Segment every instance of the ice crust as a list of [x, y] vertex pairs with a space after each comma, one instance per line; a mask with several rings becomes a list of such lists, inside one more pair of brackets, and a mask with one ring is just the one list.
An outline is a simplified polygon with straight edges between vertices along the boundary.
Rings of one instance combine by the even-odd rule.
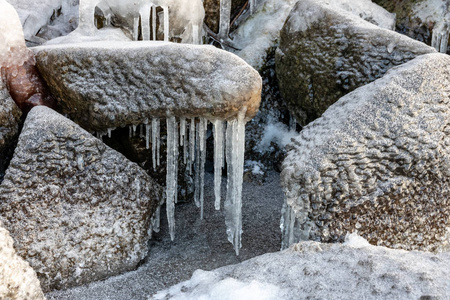
[[226, 266], [212, 271], [197, 270], [190, 280], [180, 283], [149, 298], [155, 299], [269, 299], [273, 300], [284, 299], [419, 299], [445, 299], [450, 292], [450, 279], [447, 271], [450, 266], [450, 255], [446, 253], [438, 255], [424, 252], [396, 250], [368, 245], [364, 239], [353, 234], [348, 236], [345, 244], [323, 244], [316, 242], [304, 242], [294, 245], [289, 249], [281, 252], [266, 254], [235, 265]]

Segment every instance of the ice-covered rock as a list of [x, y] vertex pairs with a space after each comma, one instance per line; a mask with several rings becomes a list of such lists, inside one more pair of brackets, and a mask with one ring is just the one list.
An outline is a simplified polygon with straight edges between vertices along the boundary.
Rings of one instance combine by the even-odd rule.
[[353, 241], [358, 238], [353, 236], [344, 244], [323, 244], [316, 242], [301, 242], [284, 251], [266, 254], [235, 265], [226, 266], [212, 271], [197, 270], [190, 279], [154, 295], [149, 299], [201, 299], [206, 300], [221, 299], [225, 300], [240, 299], [276, 300], [281, 299], [417, 299], [445, 299], [450, 292], [448, 272], [450, 257], [448, 253], [438, 255], [425, 252], [394, 250], [383, 247], [367, 246], [358, 241]]
[[[7, 90], [4, 81], [0, 78], [0, 154], [4, 148], [18, 132], [19, 123], [21, 115], [22, 114], [20, 110], [11, 98]], [[2, 160], [1, 153], [0, 155], [0, 161]]]
[[332, 1], [318, 0], [320, 1], [306, 0], [297, 3], [286, 22], [281, 33], [281, 39], [276, 58], [277, 74], [284, 99], [299, 122], [305, 124], [320, 116], [330, 105], [347, 93], [382, 76], [390, 68], [403, 63], [425, 53], [436, 52], [433, 48], [392, 31], [378, 27], [341, 8]]
[[282, 221], [284, 247], [301, 240], [317, 240], [325, 242], [342, 241], [346, 233], [356, 230], [372, 244], [395, 248], [437, 251], [449, 249], [449, 235], [450, 155], [449, 149], [450, 133], [447, 121], [450, 117], [449, 96], [450, 72], [450, 56], [435, 53], [421, 56], [409, 62], [388, 71], [385, 76], [344, 96], [324, 113], [322, 117], [311, 123], [291, 143], [281, 176], [286, 198]]
[[18, 254], [29, 262], [36, 272], [44, 290], [63, 288], [89, 282], [134, 269], [147, 253], [148, 247], [147, 243], [151, 235], [151, 218], [160, 202], [161, 188], [138, 166], [107, 146], [74, 123], [43, 105], [32, 109], [28, 115], [14, 155], [0, 188], [0, 215], [5, 227], [10, 231]]
[[261, 78], [255, 70], [235, 55], [210, 46], [202, 46], [156, 42], [132, 42], [126, 43], [112, 42], [110, 43], [91, 43], [67, 45], [44, 46], [33, 48], [36, 54], [37, 66], [54, 94], [58, 97], [64, 113], [86, 129], [94, 131], [105, 131], [110, 128], [141, 124], [152, 117], [166, 118], [167, 116], [186, 117], [201, 116], [210, 120], [235, 118], [243, 107], [247, 107], [246, 120], [255, 115], [259, 106], [261, 90]]
[[30, 267], [30, 265], [19, 256], [14, 249], [13, 244], [13, 240], [7, 230], [2, 227], [2, 223], [0, 221], [0, 299], [22, 300], [23, 299], [43, 300], [45, 298], [40, 287], [40, 283], [36, 276], [36, 272]]
[[[261, 67], [267, 54], [268, 49], [277, 43], [280, 37], [280, 32], [289, 14], [294, 6], [298, 1], [292, 0], [265, 0], [259, 2], [257, 7], [253, 15], [240, 24], [236, 31], [232, 33], [233, 40], [240, 50], [235, 53], [257, 69]], [[395, 15], [390, 13], [384, 9], [368, 0], [360, 1], [336, 0], [328, 2], [334, 7], [338, 7], [384, 28], [393, 29], [395, 25]]]

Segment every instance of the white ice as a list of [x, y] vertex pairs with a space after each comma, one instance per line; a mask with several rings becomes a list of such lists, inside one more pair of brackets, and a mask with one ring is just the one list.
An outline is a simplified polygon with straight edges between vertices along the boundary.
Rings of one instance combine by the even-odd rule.
[[220, 211], [220, 204], [221, 196], [220, 198], [221, 191], [222, 173], [222, 169], [224, 165], [224, 121], [220, 120], [213, 120], [214, 130], [214, 174], [215, 196], [215, 209]]
[[175, 208], [175, 201], [177, 190], [177, 174], [178, 152], [178, 146], [177, 123], [175, 117], [167, 117], [167, 160], [166, 183], [166, 209], [170, 235], [173, 241], [175, 237], [175, 218], [174, 214]]

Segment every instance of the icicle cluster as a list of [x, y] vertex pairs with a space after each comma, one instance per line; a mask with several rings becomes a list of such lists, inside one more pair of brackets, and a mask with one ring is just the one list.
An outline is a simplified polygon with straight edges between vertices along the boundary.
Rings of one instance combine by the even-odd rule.
[[441, 22], [437, 24], [436, 24], [434, 28], [433, 27], [432, 38], [432, 42], [431, 46], [435, 48], [438, 51], [442, 53], [447, 53], [448, 44], [450, 32], [450, 20], [448, 21]]
[[[241, 211], [245, 137], [245, 115], [246, 111], [244, 108], [239, 114], [237, 118], [229, 121], [217, 120], [212, 120], [214, 139], [214, 177], [215, 209], [219, 211], [221, 204], [221, 194], [222, 170], [225, 165], [225, 157], [227, 164], [227, 188], [226, 199], [224, 204], [228, 239], [235, 247], [236, 255], [241, 247], [242, 219]], [[194, 202], [200, 209], [200, 218], [203, 219], [204, 195], [204, 177], [206, 157], [206, 143], [208, 123], [206, 118], [193, 118], [189, 121], [182, 117], [178, 121], [173, 115], [166, 119], [167, 125], [167, 162], [166, 185], [166, 209], [171, 239], [175, 239], [175, 205], [177, 201], [177, 185], [179, 153], [179, 147], [182, 147], [182, 159], [190, 173], [194, 173]], [[152, 160], [154, 169], [160, 165], [160, 118], [153, 118], [150, 123], [129, 126], [129, 137], [135, 136], [139, 129], [139, 136], [145, 139], [147, 150], [152, 146]], [[157, 209], [152, 221], [152, 227], [154, 231], [159, 231], [160, 217], [160, 208]], [[112, 128], [97, 134], [100, 139], [104, 135], [111, 137]]]

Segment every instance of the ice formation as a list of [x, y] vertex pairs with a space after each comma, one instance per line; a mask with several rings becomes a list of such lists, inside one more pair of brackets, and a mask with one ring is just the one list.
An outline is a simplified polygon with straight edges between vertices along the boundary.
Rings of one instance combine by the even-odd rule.
[[432, 42], [431, 46], [435, 48], [437, 50], [442, 53], [447, 53], [448, 44], [450, 32], [450, 13], [448, 13], [443, 21], [437, 23], [433, 29], [432, 36]]
[[[97, 29], [94, 18], [96, 6], [103, 11], [106, 21], [106, 25], [109, 25], [112, 15], [119, 15], [125, 19], [125, 22], [129, 22], [132, 27], [132, 36], [134, 40], [139, 40], [139, 31], [142, 35], [142, 40], [157, 40], [158, 32], [158, 28], [163, 27], [164, 41], [168, 41], [177, 36], [185, 43], [202, 44], [202, 27], [204, 15], [204, 10], [202, 0], [189, 1], [177, 0], [144, 0], [132, 1], [110, 0], [80, 0], [79, 11], [79, 18], [80, 22], [79, 29], [86, 34], [95, 34]], [[157, 22], [161, 24], [157, 29]]]
[[32, 57], [31, 52], [26, 48], [24, 35], [19, 17], [14, 7], [4, 0], [0, 0], [0, 11], [1, 15], [0, 20], [0, 67], [20, 66], [25, 62]]
[[[191, 118], [189, 123], [185, 117], [168, 116], [166, 120], [167, 124], [167, 162], [166, 185], [166, 211], [171, 239], [175, 239], [175, 203], [177, 203], [177, 190], [178, 162], [182, 161], [187, 162], [187, 169], [195, 175], [194, 186], [195, 184], [194, 199], [195, 203], [200, 209], [200, 218], [203, 219], [204, 192], [204, 177], [206, 157], [206, 135], [209, 122], [213, 124], [214, 144], [214, 171], [215, 207], [218, 211], [221, 206], [221, 199], [220, 194], [222, 178], [222, 170], [225, 166], [225, 156], [227, 164], [227, 190], [225, 204], [225, 209], [228, 240], [234, 245], [237, 255], [241, 246], [242, 220], [241, 208], [242, 204], [242, 191], [245, 141], [246, 108], [243, 108], [236, 118], [227, 121], [219, 119]], [[151, 124], [133, 125], [129, 127], [130, 137], [135, 135], [137, 128], [144, 128], [141, 137], [145, 139], [147, 150], [151, 140], [153, 168], [160, 164], [160, 118], [153, 118]], [[153, 230], [159, 232], [159, 207], [154, 217]], [[112, 128], [97, 136], [110, 135]], [[179, 146], [183, 149], [181, 159], [179, 160]]]

